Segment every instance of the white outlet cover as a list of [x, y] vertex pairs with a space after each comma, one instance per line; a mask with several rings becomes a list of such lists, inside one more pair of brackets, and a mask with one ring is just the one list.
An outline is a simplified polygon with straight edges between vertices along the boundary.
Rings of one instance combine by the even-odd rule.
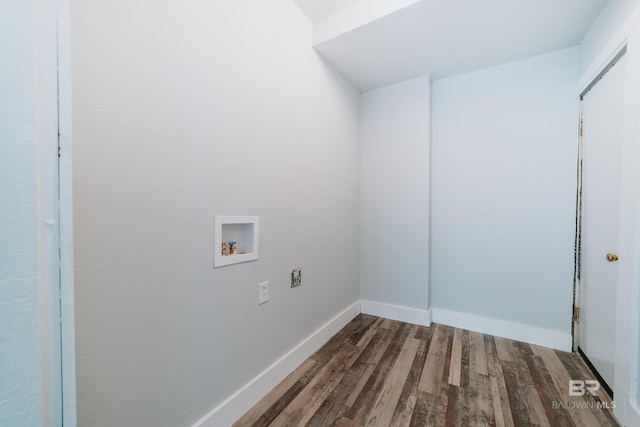
[[259, 293], [258, 303], [259, 305], [263, 304], [267, 302], [269, 298], [268, 293], [268, 281], [257, 284], [259, 285], [258, 286], [258, 295]]

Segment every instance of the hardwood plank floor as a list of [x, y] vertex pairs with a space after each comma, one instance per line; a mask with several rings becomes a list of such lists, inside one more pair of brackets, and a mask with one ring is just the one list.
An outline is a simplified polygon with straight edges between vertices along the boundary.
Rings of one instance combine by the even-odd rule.
[[594, 397], [587, 391], [584, 396], [569, 396], [569, 380], [595, 380], [578, 355], [433, 323], [430, 328], [360, 314], [235, 423], [234, 427], [283, 426], [354, 427], [377, 426], [486, 426], [509, 427], [542, 426], [559, 427], [582, 426], [591, 427], [620, 426], [612, 414], [612, 402], [601, 389]]

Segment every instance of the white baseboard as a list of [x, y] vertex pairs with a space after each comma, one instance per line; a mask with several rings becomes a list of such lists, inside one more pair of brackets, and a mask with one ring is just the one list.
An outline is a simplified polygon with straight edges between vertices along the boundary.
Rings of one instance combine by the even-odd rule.
[[424, 310], [402, 306], [388, 304], [365, 300], [361, 300], [361, 312], [367, 314], [390, 319], [424, 326], [429, 326], [431, 322], [431, 310]]
[[564, 351], [572, 351], [572, 338], [570, 332], [565, 333], [558, 331], [541, 328], [534, 326], [492, 318], [437, 308], [432, 308], [432, 318], [433, 322], [445, 325], [524, 342], [543, 346]]
[[432, 321], [446, 325], [566, 351], [571, 351], [572, 340], [570, 334], [502, 320], [436, 308], [425, 310], [365, 300], [356, 302], [330, 320], [243, 387], [213, 409], [191, 427], [211, 427], [230, 426], [318, 349], [352, 320], [361, 313], [429, 327]]
[[360, 300], [350, 306], [330, 320], [243, 387], [221, 403], [191, 427], [213, 427], [230, 426], [243, 415], [305, 360], [360, 313]]

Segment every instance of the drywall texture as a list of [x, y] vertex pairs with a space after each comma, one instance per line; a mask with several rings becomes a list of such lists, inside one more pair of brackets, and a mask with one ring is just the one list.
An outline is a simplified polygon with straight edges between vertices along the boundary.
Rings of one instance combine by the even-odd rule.
[[360, 234], [361, 258], [360, 263], [361, 299], [427, 310], [429, 303], [428, 296], [429, 274], [429, 186], [430, 84], [429, 77], [425, 76], [363, 93], [361, 99], [361, 219]]
[[576, 47], [496, 67], [432, 82], [432, 307], [509, 321], [569, 333], [571, 322], [576, 176], [578, 104], [575, 88], [579, 65], [579, 51]]
[[38, 331], [37, 199], [35, 103], [33, 6], [31, 2], [11, 1], [0, 4], [0, 51], [3, 55], [0, 70], [0, 142], [2, 149], [0, 160], [0, 194], [2, 198], [0, 214], [0, 426], [40, 426], [39, 338]]
[[640, 4], [640, 0], [617, 0], [613, 1], [609, 1], [584, 37], [581, 46], [581, 63], [583, 72], [588, 67], [608, 42], [620, 28], [630, 17]]
[[[78, 425], [105, 426], [186, 426], [198, 420], [336, 314], [358, 300], [359, 266], [359, 161], [358, 146], [359, 94], [318, 57], [311, 47], [311, 24], [291, 0], [214, 2], [161, 0], [155, 2], [82, 0], [71, 4], [74, 147], [74, 219]], [[260, 219], [260, 257], [257, 261], [213, 269], [213, 215], [258, 215]], [[258, 307], [258, 282], [269, 281], [269, 302]], [[303, 286], [290, 289], [290, 271], [302, 267]]]

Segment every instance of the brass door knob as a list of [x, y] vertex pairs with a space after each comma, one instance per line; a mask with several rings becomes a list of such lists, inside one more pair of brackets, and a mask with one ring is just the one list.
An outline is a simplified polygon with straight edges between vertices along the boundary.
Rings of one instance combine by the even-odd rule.
[[618, 261], [618, 255], [610, 253], [609, 252], [606, 256], [607, 261], [609, 262], [613, 262]]

